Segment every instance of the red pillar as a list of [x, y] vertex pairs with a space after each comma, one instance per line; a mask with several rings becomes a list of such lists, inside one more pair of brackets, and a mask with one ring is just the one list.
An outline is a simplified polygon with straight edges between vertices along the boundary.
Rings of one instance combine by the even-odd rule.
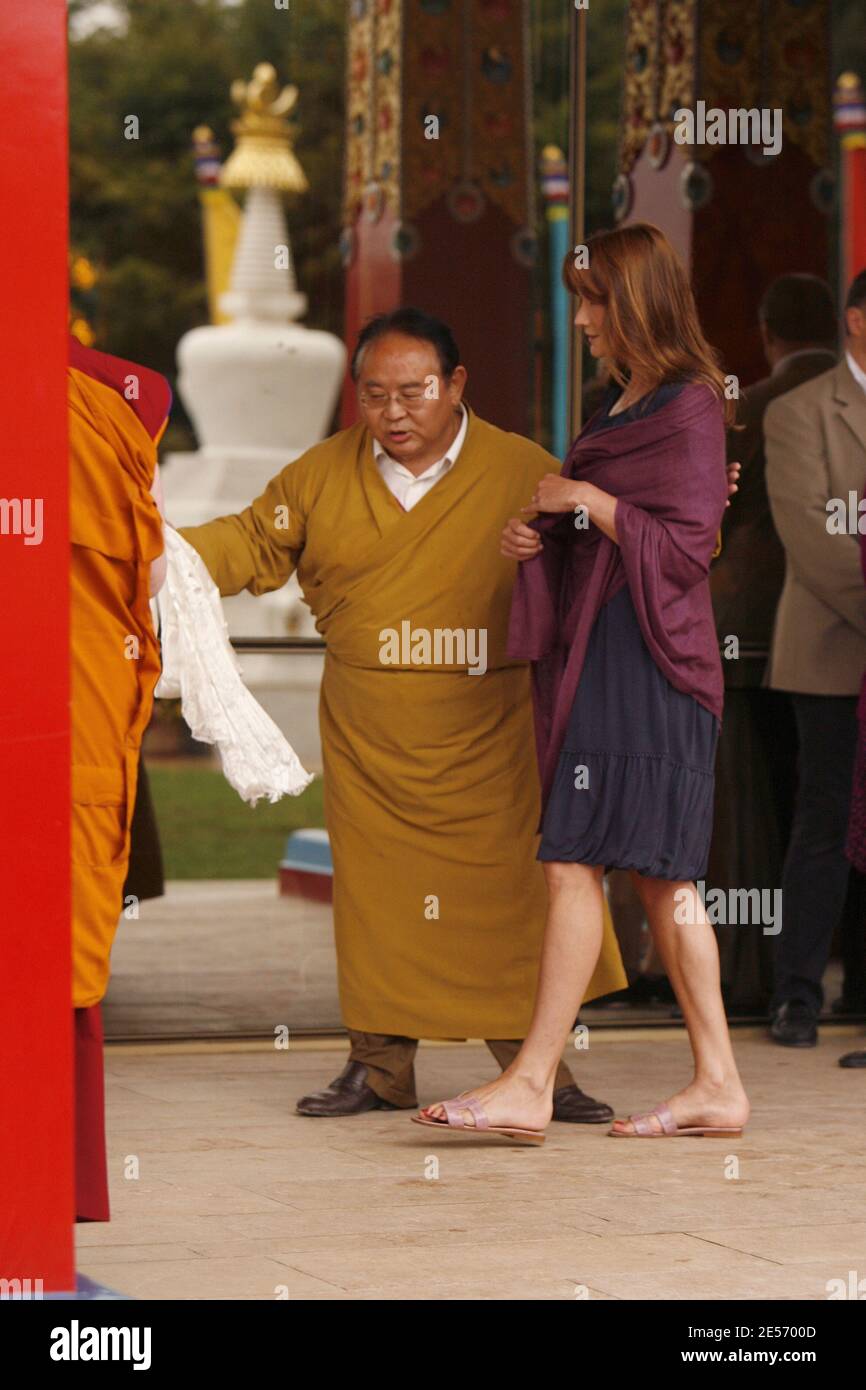
[[[0, 376], [0, 590], [3, 596], [0, 648], [0, 964], [3, 1003], [0, 1078], [0, 1279], [42, 1282], [44, 1292], [74, 1287], [73, 1214], [72, 1030], [70, 982], [68, 587], [68, 460], [66, 426], [67, 221], [66, 14], [65, 0], [41, 0], [41, 4], [0, 6], [0, 47], [5, 65], [0, 94], [0, 167], [2, 171], [5, 327]], [[36, 520], [42, 499], [42, 541], [25, 544], [25, 522]]]
[[856, 75], [848, 72], [838, 79], [834, 96], [836, 129], [840, 137], [841, 197], [840, 300], [843, 304], [850, 282], [866, 265], [866, 100], [862, 84]]

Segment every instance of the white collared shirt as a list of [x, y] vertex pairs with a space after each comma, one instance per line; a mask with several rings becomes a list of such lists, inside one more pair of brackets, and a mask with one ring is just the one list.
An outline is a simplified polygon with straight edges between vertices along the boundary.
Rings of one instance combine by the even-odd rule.
[[409, 469], [392, 458], [377, 440], [373, 440], [374, 453], [379, 471], [386, 485], [405, 511], [410, 511], [453, 466], [464, 444], [468, 426], [468, 413], [461, 404], [462, 422], [455, 438], [444, 457], [416, 477]]
[[849, 369], [862, 390], [866, 393], [866, 372], [859, 364], [850, 352], [846, 350], [846, 359]]

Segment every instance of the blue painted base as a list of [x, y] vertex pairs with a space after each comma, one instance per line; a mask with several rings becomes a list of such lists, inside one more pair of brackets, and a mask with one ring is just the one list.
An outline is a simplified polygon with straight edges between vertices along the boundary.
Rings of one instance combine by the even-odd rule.
[[72, 1292], [52, 1292], [43, 1295], [44, 1301], [81, 1301], [104, 1300], [127, 1300], [128, 1296], [104, 1286], [79, 1272], [76, 1277], [76, 1289]]

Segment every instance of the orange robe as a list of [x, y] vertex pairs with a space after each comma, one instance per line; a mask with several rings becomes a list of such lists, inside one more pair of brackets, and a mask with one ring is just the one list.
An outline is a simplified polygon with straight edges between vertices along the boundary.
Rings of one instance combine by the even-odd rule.
[[71, 585], [73, 1004], [79, 1008], [99, 1003], [107, 988], [110, 952], [122, 905], [141, 740], [150, 715], [161, 662], [149, 607], [149, 566], [163, 551], [161, 520], [151, 493], [157, 446], [140, 419], [118, 391], [72, 367], [69, 371]]
[[70, 463], [72, 808], [72, 981], [75, 1057], [76, 1216], [80, 1220], [109, 1220], [109, 1206], [104, 1125], [102, 1026], [100, 1004], [108, 982], [110, 951], [121, 910], [128, 862], [140, 743], [152, 709], [153, 690], [159, 673], [159, 655], [149, 609], [150, 566], [163, 550], [161, 522], [151, 490], [156, 462], [156, 444], [166, 420], [170, 399], [168, 383], [150, 370], [84, 348], [71, 339], [68, 381]]

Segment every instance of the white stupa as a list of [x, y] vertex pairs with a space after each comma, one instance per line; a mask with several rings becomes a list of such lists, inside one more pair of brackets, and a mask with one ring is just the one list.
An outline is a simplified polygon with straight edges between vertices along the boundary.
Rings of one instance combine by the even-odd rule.
[[[242, 110], [233, 127], [238, 143], [218, 176], [224, 188], [248, 191], [229, 287], [219, 302], [222, 315], [231, 321], [192, 330], [178, 343], [179, 391], [197, 433], [199, 449], [166, 457], [163, 481], [168, 515], [174, 526], [190, 525], [244, 509], [276, 473], [327, 434], [346, 366], [345, 345], [332, 334], [307, 328], [296, 321], [307, 311], [306, 297], [297, 290], [282, 195], [307, 191], [307, 180], [293, 152], [287, 116], [297, 102], [297, 88], [280, 89], [274, 67], [260, 63], [249, 83], [239, 80], [232, 84], [232, 97]], [[322, 668], [321, 656], [242, 656], [245, 680], [267, 710], [286, 730], [302, 760], [315, 765], [319, 758], [315, 699]], [[282, 590], [257, 598], [245, 593], [223, 601], [231, 636], [315, 636], [312, 619], [293, 577]]]

